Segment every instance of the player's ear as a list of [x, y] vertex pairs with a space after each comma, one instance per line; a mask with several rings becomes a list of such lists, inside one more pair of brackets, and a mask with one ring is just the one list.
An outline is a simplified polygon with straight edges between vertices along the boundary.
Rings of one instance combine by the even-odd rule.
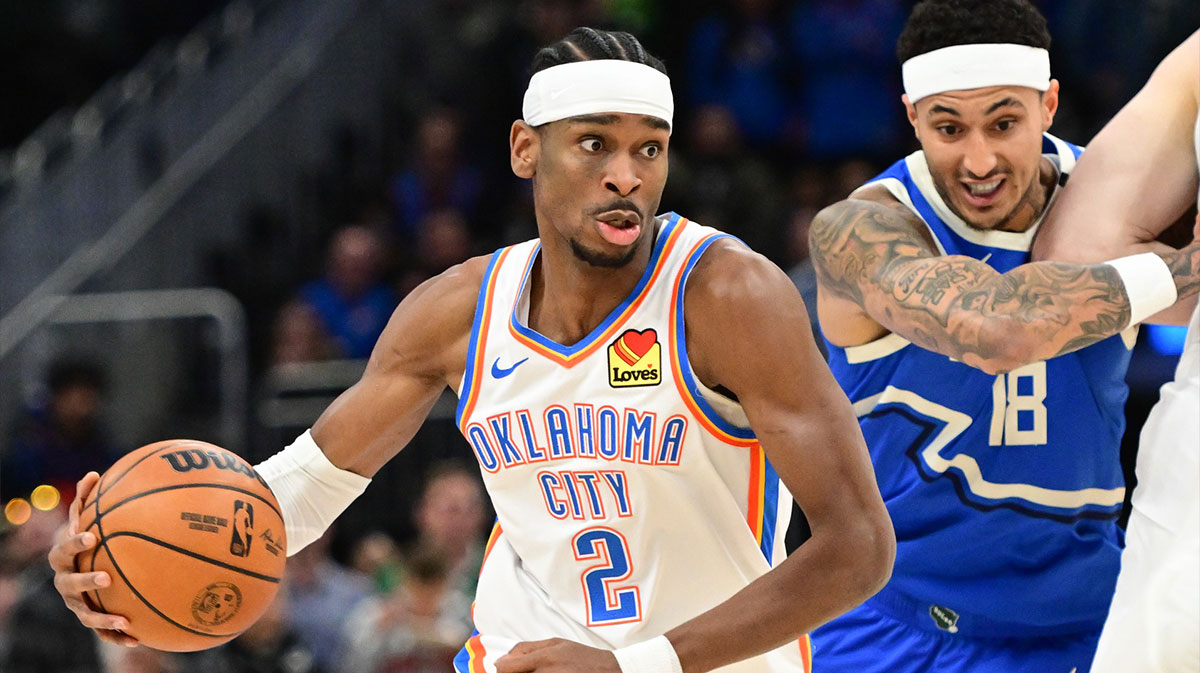
[[1059, 99], [1059, 81], [1051, 78], [1048, 90], [1041, 95], [1042, 127], [1043, 132], [1048, 130], [1052, 123], [1058, 107]]
[[522, 120], [515, 120], [510, 131], [510, 162], [512, 171], [519, 177], [528, 179], [533, 177], [536, 170], [537, 161], [540, 150], [540, 136], [537, 131]]
[[908, 120], [914, 129], [914, 134], [919, 141], [920, 138], [917, 132], [917, 113], [914, 104], [910, 102], [909, 98], [906, 94], [902, 94], [901, 99], [906, 111]]

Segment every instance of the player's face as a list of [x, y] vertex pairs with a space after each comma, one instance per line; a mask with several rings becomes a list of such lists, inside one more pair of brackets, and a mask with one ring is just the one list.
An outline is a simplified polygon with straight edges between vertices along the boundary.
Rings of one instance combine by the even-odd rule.
[[1021, 231], [1032, 225], [1045, 203], [1039, 195], [1042, 158], [1042, 135], [1050, 126], [1057, 107], [1058, 81], [1052, 81], [1050, 90], [1042, 94], [1032, 88], [1009, 86], [946, 92], [922, 99], [914, 106], [905, 99], [909, 117], [926, 157], [935, 186], [948, 206], [968, 223], [976, 228]]
[[668, 174], [667, 154], [669, 131], [664, 121], [644, 115], [618, 113], [580, 116], [544, 125], [538, 132], [519, 122], [514, 125], [511, 141], [513, 170], [519, 176], [533, 178], [534, 200], [544, 249], [560, 243], [569, 248], [574, 257], [594, 267], [620, 268], [628, 264], [653, 235], [653, 217], [657, 210]]

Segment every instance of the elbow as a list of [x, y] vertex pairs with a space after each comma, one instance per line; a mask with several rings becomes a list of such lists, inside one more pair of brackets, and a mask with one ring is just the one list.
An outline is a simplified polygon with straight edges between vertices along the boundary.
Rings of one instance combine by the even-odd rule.
[[861, 577], [861, 587], [865, 595], [864, 600], [877, 593], [887, 584], [891, 577], [894, 565], [896, 553], [896, 539], [890, 518], [886, 514], [886, 509], [883, 520], [871, 526], [869, 543], [870, 548], [867, 554]]
[[965, 351], [961, 359], [963, 363], [991, 375], [997, 375], [1009, 372], [1039, 360], [1046, 359], [1043, 351], [1047, 345], [1045, 340], [1030, 332], [1028, 325], [1011, 320], [993, 318], [987, 318], [978, 331], [977, 347], [972, 351]]
[[893, 570], [896, 552], [896, 540], [890, 518], [882, 507], [882, 515], [863, 519], [852, 534], [853, 543], [846, 547], [853, 550], [847, 567], [849, 576], [845, 578], [847, 587], [852, 593], [856, 605], [868, 599], [882, 589], [889, 582]]

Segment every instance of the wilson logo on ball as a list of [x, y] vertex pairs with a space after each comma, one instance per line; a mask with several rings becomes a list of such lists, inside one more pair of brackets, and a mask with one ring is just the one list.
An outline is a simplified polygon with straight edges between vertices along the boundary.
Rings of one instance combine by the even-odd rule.
[[231, 471], [254, 479], [266, 486], [255, 470], [235, 455], [231, 453], [220, 451], [192, 449], [162, 453], [160, 457], [166, 461], [174, 471], [181, 473], [212, 468]]

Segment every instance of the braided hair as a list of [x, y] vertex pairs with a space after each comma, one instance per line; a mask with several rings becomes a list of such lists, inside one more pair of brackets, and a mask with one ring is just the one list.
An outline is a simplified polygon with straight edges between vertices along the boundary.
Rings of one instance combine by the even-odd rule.
[[541, 49], [535, 54], [531, 68], [531, 74], [561, 64], [591, 60], [622, 60], [647, 65], [667, 75], [666, 67], [660, 59], [648, 53], [636, 37], [626, 32], [600, 30], [588, 27], [578, 27], [561, 40]]

